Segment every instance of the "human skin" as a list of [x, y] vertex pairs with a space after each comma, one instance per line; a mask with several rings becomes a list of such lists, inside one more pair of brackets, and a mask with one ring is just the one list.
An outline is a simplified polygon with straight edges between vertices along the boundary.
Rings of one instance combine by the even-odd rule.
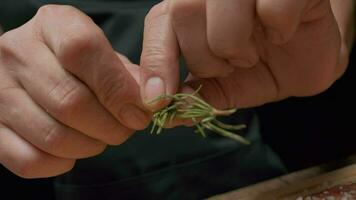
[[5, 33], [0, 38], [0, 163], [17, 175], [27, 178], [36, 178], [54, 176], [67, 172], [74, 166], [76, 159], [90, 157], [101, 153], [107, 145], [118, 145], [125, 141], [135, 130], [144, 129], [150, 121], [151, 113], [144, 108], [140, 96], [138, 82], [139, 77], [138, 66], [131, 63], [123, 56], [115, 52], [99, 27], [85, 14], [70, 6], [48, 5], [39, 9], [37, 13], [30, 21], [18, 28]]
[[[0, 163], [19, 176], [27, 178], [36, 178], [54, 176], [67, 172], [74, 166], [76, 159], [93, 156], [102, 152], [107, 144], [114, 145], [121, 144], [136, 130], [145, 128], [150, 120], [152, 110], [156, 110], [166, 102], [155, 104], [142, 104], [163, 93], [175, 94], [179, 89], [185, 91], [203, 84], [203, 88], [199, 95], [218, 108], [237, 107], [249, 107], [293, 96], [303, 96], [316, 94], [324, 90], [341, 76], [346, 67], [350, 43], [353, 39], [349, 26], [352, 7], [339, 5], [335, 11], [339, 24], [339, 28], [330, 9], [330, 4], [321, 3], [320, 8], [310, 14], [302, 21], [294, 19], [302, 9], [295, 11], [293, 6], [287, 7], [286, 16], [279, 14], [272, 21], [283, 19], [281, 23], [294, 26], [279, 29], [279, 23], [270, 25], [284, 34], [276, 39], [269, 39], [262, 25], [254, 29], [255, 21], [248, 20], [252, 12], [241, 12], [240, 21], [230, 21], [237, 12], [208, 12], [209, 16], [201, 15], [207, 6], [205, 1], [192, 0], [182, 1], [163, 1], [152, 9], [146, 20], [141, 67], [133, 64], [126, 58], [114, 51], [100, 29], [84, 14], [72, 7], [66, 6], [45, 6], [40, 9], [34, 18], [24, 25], [1, 36], [0, 43]], [[192, 74], [183, 86], [179, 84], [179, 71], [178, 58], [181, 51]], [[263, 10], [283, 0], [267, 1], [256, 10]], [[213, 9], [219, 6], [240, 9], [230, 1], [214, 1], [231, 4], [225, 5], [212, 5]], [[254, 16], [262, 22], [268, 18], [268, 11], [266, 16]], [[242, 8], [247, 1], [237, 1]], [[299, 1], [285, 1], [294, 3]], [[353, 1], [346, 1], [351, 5]]]
[[[325, 90], [337, 80], [344, 72], [347, 66], [349, 53], [353, 40], [353, 25], [354, 1], [300, 0], [245, 0], [166, 0], [155, 6], [149, 13], [146, 19], [143, 50], [141, 58], [141, 64], [149, 73], [143, 71], [141, 81], [143, 86], [145, 79], [153, 76], [160, 77], [165, 84], [159, 88], [161, 92], [169, 93], [180, 88], [184, 91], [192, 91], [200, 85], [203, 86], [199, 94], [208, 102], [218, 108], [244, 108], [257, 106], [270, 102], [278, 101], [293, 96], [299, 97], [315, 95]], [[183, 85], [179, 84], [176, 71], [179, 55], [183, 56], [191, 73]], [[144, 101], [148, 101], [144, 95], [144, 90], [141, 90]]]

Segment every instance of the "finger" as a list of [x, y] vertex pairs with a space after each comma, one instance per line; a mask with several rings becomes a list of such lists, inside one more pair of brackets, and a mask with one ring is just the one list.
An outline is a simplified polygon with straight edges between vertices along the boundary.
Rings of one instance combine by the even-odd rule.
[[137, 65], [132, 63], [127, 57], [117, 52], [116, 53], [117, 55], [121, 61], [122, 61], [126, 68], [133, 77], [137, 83], [140, 83], [140, 75], [141, 67]]
[[[195, 121], [191, 120], [193, 119], [180, 118], [176, 117], [171, 120], [167, 120], [169, 121], [164, 125], [164, 128], [173, 128], [179, 126], [183, 126], [190, 127], [194, 126], [195, 123], [196, 125], [196, 121], [200, 121], [200, 119], [195, 119]], [[195, 93], [194, 94], [201, 98], [199, 95], [200, 94], [196, 94], [196, 90], [194, 90], [190, 87], [187, 87], [183, 85], [183, 87], [179, 89], [178, 93], [191, 94]], [[188, 75], [189, 78], [192, 75]]]
[[123, 124], [132, 129], [142, 129], [146, 127], [150, 121], [150, 117], [147, 111], [145, 110], [141, 100], [138, 84], [125, 67], [123, 63], [116, 54], [100, 28], [87, 16], [72, 7], [66, 6], [47, 6], [41, 8], [38, 13], [35, 22], [41, 25], [41, 33], [44, 41], [54, 53], [63, 67], [64, 67], [91, 88], [105, 108]]
[[23, 138], [41, 150], [55, 156], [66, 158], [84, 158], [99, 154], [105, 149], [105, 145], [98, 141], [90, 138], [64, 125], [59, 123], [51, 117], [30, 99], [23, 89], [15, 87], [11, 88], [7, 88], [1, 89], [0, 100], [0, 118], [3, 125], [10, 127]]
[[21, 45], [29, 48], [22, 48], [13, 44], [3, 44], [7, 46], [11, 45], [8, 50], [16, 53], [17, 57], [13, 60], [17, 60], [18, 64], [12, 64], [12, 70], [16, 71], [17, 78], [33, 100], [49, 113], [53, 117], [70, 127], [90, 137], [101, 141], [107, 144], [120, 144], [128, 138], [132, 134], [131, 130], [121, 125], [100, 103], [89, 89], [81, 82], [69, 73], [65, 71], [48, 47], [42, 43], [29, 40], [29, 43], [26, 39]]
[[252, 34], [255, 27], [255, 1], [233, 0], [207, 0], [207, 37], [209, 46], [214, 53], [220, 57], [228, 60], [232, 64], [239, 67], [250, 67], [256, 64], [259, 59], [256, 48], [255, 42], [253, 39]]
[[258, 106], [268, 102], [276, 101], [280, 96], [277, 83], [270, 71], [263, 63], [259, 62], [257, 65], [250, 69], [240, 68], [236, 68], [234, 72], [230, 76], [223, 78], [216, 78], [202, 79], [191, 76], [185, 83], [182, 90], [195, 90], [202, 85], [201, 89], [198, 94], [206, 101], [213, 106], [219, 109], [242, 108], [246, 108]]
[[274, 44], [282, 44], [288, 41], [294, 34], [308, 6], [312, 1], [304, 0], [294, 1], [296, 0], [257, 0], [257, 13], [261, 21], [264, 26], [267, 38]]
[[142, 66], [141, 71], [141, 95], [148, 108], [152, 110], [156, 110], [163, 105], [161, 102], [151, 103], [147, 103], [161, 95], [166, 94], [175, 94], [179, 85], [179, 51], [177, 41], [170, 22], [170, 17], [168, 13], [168, 5], [167, 1], [163, 1], [152, 8], [147, 16], [146, 15], [145, 24], [143, 46], [140, 65]]
[[15, 174], [21, 177], [26, 178], [42, 178], [60, 175], [72, 169], [75, 163], [75, 160], [55, 157], [43, 152], [36, 148], [19, 136], [14, 132], [10, 129], [0, 124], [0, 163]]
[[173, 0], [170, 6], [170, 10], [173, 27], [178, 39], [180, 48], [183, 54], [186, 63], [191, 73], [198, 77], [206, 78], [211, 77], [223, 77], [229, 75], [235, 68], [225, 60], [220, 58], [211, 51], [208, 44], [206, 21], [206, 9], [205, 0]]

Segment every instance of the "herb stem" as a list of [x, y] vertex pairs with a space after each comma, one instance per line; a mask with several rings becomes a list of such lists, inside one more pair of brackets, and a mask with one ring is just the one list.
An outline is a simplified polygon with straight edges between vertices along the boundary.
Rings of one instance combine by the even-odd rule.
[[173, 95], [162, 95], [151, 101], [148, 103], [153, 103], [159, 101], [163, 99], [169, 99], [172, 101], [171, 104], [154, 113], [152, 121], [154, 122], [151, 129], [151, 133], [161, 134], [162, 130], [167, 123], [171, 123], [174, 119], [178, 118], [185, 119], [191, 119], [194, 124], [196, 128], [195, 132], [200, 133], [203, 137], [207, 137], [206, 136], [205, 128], [213, 132], [232, 139], [246, 145], [250, 144], [250, 141], [237, 134], [231, 131], [238, 131], [247, 127], [244, 125], [232, 125], [226, 124], [222, 122], [217, 119], [218, 116], [228, 116], [236, 112], [236, 109], [220, 110], [213, 107], [206, 102], [202, 99], [197, 96], [198, 93], [201, 88], [201, 86], [192, 94], [187, 94], [181, 93]]

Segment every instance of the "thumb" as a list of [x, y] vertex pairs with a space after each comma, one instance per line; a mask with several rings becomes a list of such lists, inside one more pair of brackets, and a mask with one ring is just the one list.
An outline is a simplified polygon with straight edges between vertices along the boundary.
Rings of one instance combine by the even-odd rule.
[[170, 22], [170, 18], [168, 12], [168, 5], [167, 1], [163, 1], [152, 8], [146, 17], [145, 21], [145, 25], [143, 45], [143, 49], [141, 57], [140, 83], [141, 91], [141, 96], [146, 107], [151, 110], [156, 110], [163, 106], [165, 102], [161, 101], [152, 103], [151, 101], [161, 95], [168, 94], [175, 94], [179, 85], [179, 49], [177, 40]]

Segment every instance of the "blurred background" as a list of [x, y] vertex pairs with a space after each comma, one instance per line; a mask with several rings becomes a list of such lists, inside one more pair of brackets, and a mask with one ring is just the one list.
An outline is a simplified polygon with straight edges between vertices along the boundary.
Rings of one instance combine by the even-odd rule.
[[260, 117], [262, 132], [264, 140], [276, 151], [285, 163], [290, 171], [294, 171], [306, 167], [340, 159], [356, 153], [356, 98], [354, 93], [356, 92], [356, 48], [354, 47], [351, 54], [349, 67], [343, 76], [330, 88], [325, 92], [316, 96], [304, 98], [292, 98], [276, 103], [268, 104], [257, 109]]

